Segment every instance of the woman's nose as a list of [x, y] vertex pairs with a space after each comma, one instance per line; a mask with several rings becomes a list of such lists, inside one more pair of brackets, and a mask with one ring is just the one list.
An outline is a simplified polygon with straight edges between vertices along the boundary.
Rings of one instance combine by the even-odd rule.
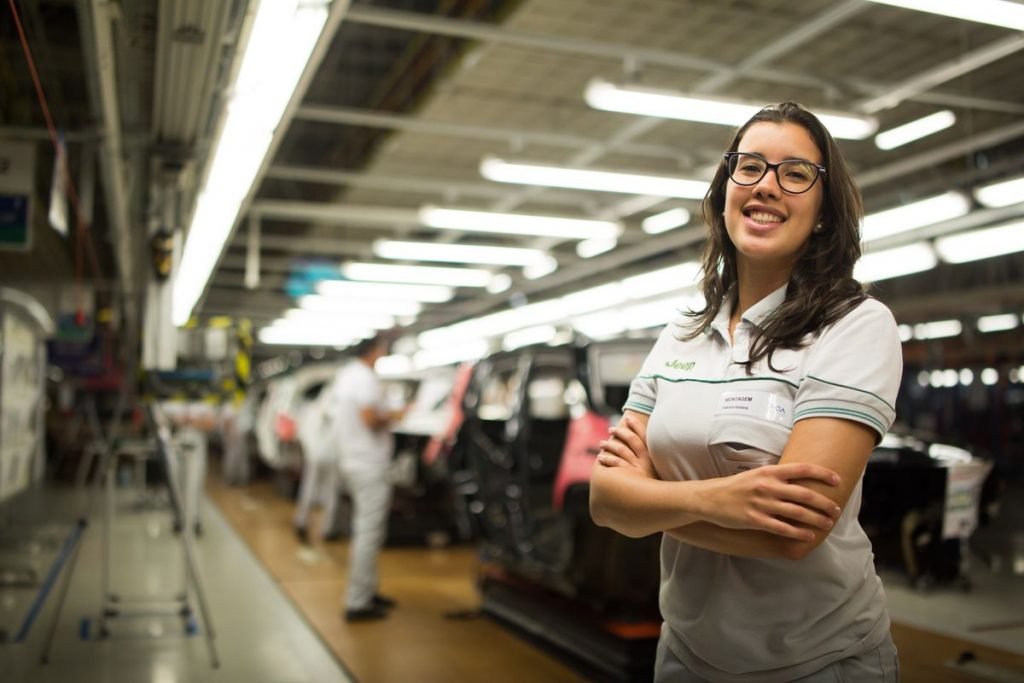
[[754, 194], [760, 196], [766, 196], [777, 197], [781, 196], [782, 191], [778, 180], [777, 169], [773, 168], [769, 168], [761, 179], [754, 185]]

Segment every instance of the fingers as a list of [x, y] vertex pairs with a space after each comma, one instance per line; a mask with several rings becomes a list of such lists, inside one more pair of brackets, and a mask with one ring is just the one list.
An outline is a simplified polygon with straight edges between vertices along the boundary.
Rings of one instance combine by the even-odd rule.
[[610, 438], [597, 444], [603, 451], [621, 459], [632, 465], [638, 464], [639, 459], [636, 453], [626, 444], [615, 438]]
[[[791, 521], [800, 523], [802, 525], [826, 531], [830, 530], [834, 525], [833, 519], [830, 515], [807, 508], [797, 504], [783, 502], [778, 505], [776, 513], [779, 516]], [[833, 502], [833, 507], [836, 507]]]
[[798, 485], [794, 485], [789, 487], [787, 499], [807, 509], [810, 509], [825, 515], [832, 519], [838, 519], [841, 513], [841, 509], [833, 500], [822, 494]]
[[834, 486], [838, 486], [840, 482], [840, 476], [831, 470], [822, 466], [810, 463], [786, 463], [788, 464], [777, 465], [773, 468], [777, 476], [786, 480], [803, 479], [810, 479], [819, 481]]
[[768, 518], [765, 523], [764, 530], [782, 537], [788, 538], [800, 541], [811, 541], [815, 538], [813, 531], [788, 523], [784, 519]]
[[634, 432], [627, 427], [620, 426], [610, 429], [611, 436], [625, 444], [635, 452], [639, 453], [645, 446], [644, 440]]
[[602, 450], [597, 457], [597, 461], [602, 465], [608, 467], [629, 467], [630, 463], [623, 459], [604, 450]]

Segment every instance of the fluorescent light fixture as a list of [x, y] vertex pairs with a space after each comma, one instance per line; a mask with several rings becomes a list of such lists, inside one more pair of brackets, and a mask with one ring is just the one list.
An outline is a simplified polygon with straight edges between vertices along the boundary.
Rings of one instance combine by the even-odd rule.
[[385, 283], [377, 283], [331, 280], [323, 280], [316, 285], [317, 292], [322, 295], [332, 297], [360, 298], [365, 297], [393, 298], [424, 302], [441, 303], [448, 301], [453, 297], [455, 291], [450, 287], [435, 285], [420, 285]]
[[496, 157], [487, 157], [481, 161], [480, 172], [483, 177], [498, 182], [632, 194], [647, 196], [675, 197], [700, 200], [708, 192], [709, 182], [670, 176], [572, 168], [532, 163], [509, 162]]
[[[905, 324], [899, 324], [898, 327], [898, 332], [901, 342], [907, 342], [913, 339], [913, 329], [911, 325]], [[925, 384], [921, 384], [921, 386], [927, 386], [926, 382]]]
[[449, 229], [476, 232], [521, 235], [531, 235], [569, 239], [616, 238], [622, 231], [622, 225], [613, 221], [559, 217], [539, 215], [518, 214], [438, 208], [431, 206], [424, 206], [419, 211], [419, 219], [424, 225], [438, 229]]
[[512, 281], [511, 277], [504, 273], [499, 273], [494, 275], [486, 287], [486, 289], [489, 293], [496, 294], [506, 291], [511, 287]]
[[584, 240], [577, 243], [576, 248], [577, 255], [583, 258], [589, 258], [614, 249], [617, 244], [617, 239], [612, 239], [596, 238], [594, 239]]
[[1018, 30], [1024, 30], [1024, 5], [1018, 2], [1002, 0], [870, 0], [873, 2], [970, 21], [998, 26]]
[[621, 283], [617, 282], [602, 285], [582, 290], [563, 296], [562, 300], [567, 310], [576, 314], [585, 313], [596, 310], [615, 306], [626, 301], [627, 293]]
[[340, 274], [351, 280], [421, 284], [434, 284], [470, 287], [484, 287], [490, 282], [492, 275], [490, 271], [478, 269], [426, 266], [383, 264], [352, 262], [341, 265]]
[[636, 330], [663, 326], [678, 318], [680, 314], [680, 303], [677, 297], [667, 297], [643, 303], [630, 305], [620, 309], [625, 327], [630, 330]]
[[350, 297], [339, 298], [320, 295], [304, 295], [297, 300], [298, 307], [308, 311], [343, 314], [371, 312], [395, 316], [415, 316], [421, 312], [422, 306], [419, 302], [412, 300], [377, 298], [357, 298]]
[[293, 94], [327, 18], [327, 3], [301, 0], [260, 1], [242, 56], [237, 78], [224, 92], [229, 93], [224, 123], [212, 151], [204, 184], [200, 191], [187, 235], [180, 265], [173, 284], [172, 322], [179, 327], [187, 322], [207, 283], [234, 225], [239, 211], [262, 164], [285, 109]]
[[935, 248], [942, 260], [951, 263], [962, 263], [1024, 251], [1024, 221], [1016, 221], [989, 228], [967, 231], [936, 239]]
[[857, 262], [854, 268], [854, 278], [862, 282], [873, 282], [925, 271], [935, 267], [938, 260], [932, 247], [927, 242], [920, 242], [900, 247], [866, 254]]
[[869, 215], [864, 218], [862, 236], [863, 241], [869, 241], [909, 231], [917, 228], [942, 222], [966, 215], [970, 210], [970, 202], [966, 196], [958, 192], [946, 192], [946, 193]]
[[987, 386], [992, 386], [998, 383], [999, 375], [998, 371], [994, 368], [989, 367], [982, 370], [980, 377], [983, 384]]
[[523, 276], [528, 280], [538, 279], [547, 275], [555, 271], [558, 266], [558, 262], [554, 257], [547, 255], [544, 259], [527, 265], [523, 269]]
[[[731, 126], [742, 125], [761, 109], [762, 105], [721, 98], [691, 97], [671, 91], [633, 86], [620, 86], [601, 79], [592, 79], [585, 90], [585, 101], [593, 108], [610, 111]], [[835, 138], [860, 140], [867, 138], [877, 130], [877, 121], [873, 118], [844, 113], [819, 110], [814, 112]]]
[[875, 136], [875, 145], [881, 150], [890, 150], [920, 139], [949, 128], [955, 124], [956, 118], [953, 112], [949, 110], [943, 110], [883, 132]]
[[1018, 326], [1019, 318], [1017, 314], [999, 314], [979, 317], [976, 324], [978, 330], [983, 333], [1002, 331], [1013, 329]]
[[409, 373], [413, 368], [412, 358], [410, 356], [398, 354], [380, 357], [374, 365], [374, 369], [381, 377], [397, 377]]
[[377, 257], [399, 260], [414, 260], [453, 263], [467, 263], [512, 266], [526, 266], [547, 260], [549, 256], [544, 250], [515, 247], [499, 247], [495, 246], [403, 241], [381, 239], [374, 242], [372, 248]]
[[615, 310], [601, 311], [582, 316], [572, 317], [571, 322], [573, 327], [586, 336], [592, 339], [605, 339], [617, 336], [625, 332], [626, 328], [622, 316]]
[[963, 386], [969, 386], [973, 383], [974, 377], [973, 371], [968, 368], [964, 368], [960, 370], [959, 375], [960, 384]]
[[954, 319], [922, 323], [914, 325], [914, 338], [920, 340], [926, 340], [953, 337], [962, 333], [962, 325], [960, 321]]
[[257, 335], [260, 342], [268, 345], [319, 346], [346, 347], [358, 342], [361, 338], [347, 333], [328, 330], [291, 329], [284, 327], [273, 326], [262, 328]]
[[677, 291], [689, 289], [698, 286], [701, 273], [701, 264], [691, 261], [635, 276], [627, 277], [621, 281], [629, 299], [641, 299]]
[[478, 339], [467, 341], [463, 340], [461, 343], [443, 348], [425, 349], [416, 352], [413, 357], [413, 365], [415, 369], [457, 364], [466, 361], [479, 359], [488, 353], [489, 347], [488, 342], [484, 339]]
[[999, 208], [1019, 203], [1024, 201], [1024, 176], [984, 185], [975, 189], [973, 194], [981, 205], [991, 208]]
[[568, 317], [569, 311], [562, 298], [554, 298], [501, 311], [451, 325], [426, 331], [417, 336], [417, 341], [422, 349], [434, 349], [456, 344], [467, 338], [483, 338], [499, 336], [515, 330], [537, 325], [554, 323]]
[[514, 331], [505, 335], [502, 342], [502, 348], [505, 350], [513, 350], [525, 346], [550, 342], [556, 336], [557, 332], [556, 328], [551, 325], [539, 325]]
[[642, 221], [641, 226], [644, 232], [650, 234], [659, 234], [675, 228], [680, 227], [688, 223], [691, 217], [691, 213], [686, 209], [681, 207], [672, 209], [650, 216]]
[[347, 313], [343, 315], [329, 312], [319, 312], [293, 308], [285, 312], [284, 320], [290, 323], [296, 323], [314, 328], [318, 327], [347, 329], [353, 326], [378, 330], [389, 329], [395, 325], [395, 317], [383, 314], [365, 313]]

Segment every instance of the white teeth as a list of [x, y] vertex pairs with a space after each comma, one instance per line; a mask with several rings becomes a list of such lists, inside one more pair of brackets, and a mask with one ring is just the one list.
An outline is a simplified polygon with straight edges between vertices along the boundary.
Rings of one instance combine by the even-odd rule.
[[775, 223], [782, 222], [782, 218], [776, 215], [765, 212], [751, 212], [749, 215], [752, 220], [761, 223]]

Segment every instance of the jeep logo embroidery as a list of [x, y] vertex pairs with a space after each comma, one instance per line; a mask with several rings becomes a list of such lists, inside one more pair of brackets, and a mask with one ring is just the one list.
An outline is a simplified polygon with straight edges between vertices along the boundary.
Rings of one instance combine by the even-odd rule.
[[674, 360], [666, 361], [665, 366], [669, 368], [683, 371], [687, 371], [692, 370], [695, 366], [695, 361], [683, 362], [678, 361], [673, 359]]

